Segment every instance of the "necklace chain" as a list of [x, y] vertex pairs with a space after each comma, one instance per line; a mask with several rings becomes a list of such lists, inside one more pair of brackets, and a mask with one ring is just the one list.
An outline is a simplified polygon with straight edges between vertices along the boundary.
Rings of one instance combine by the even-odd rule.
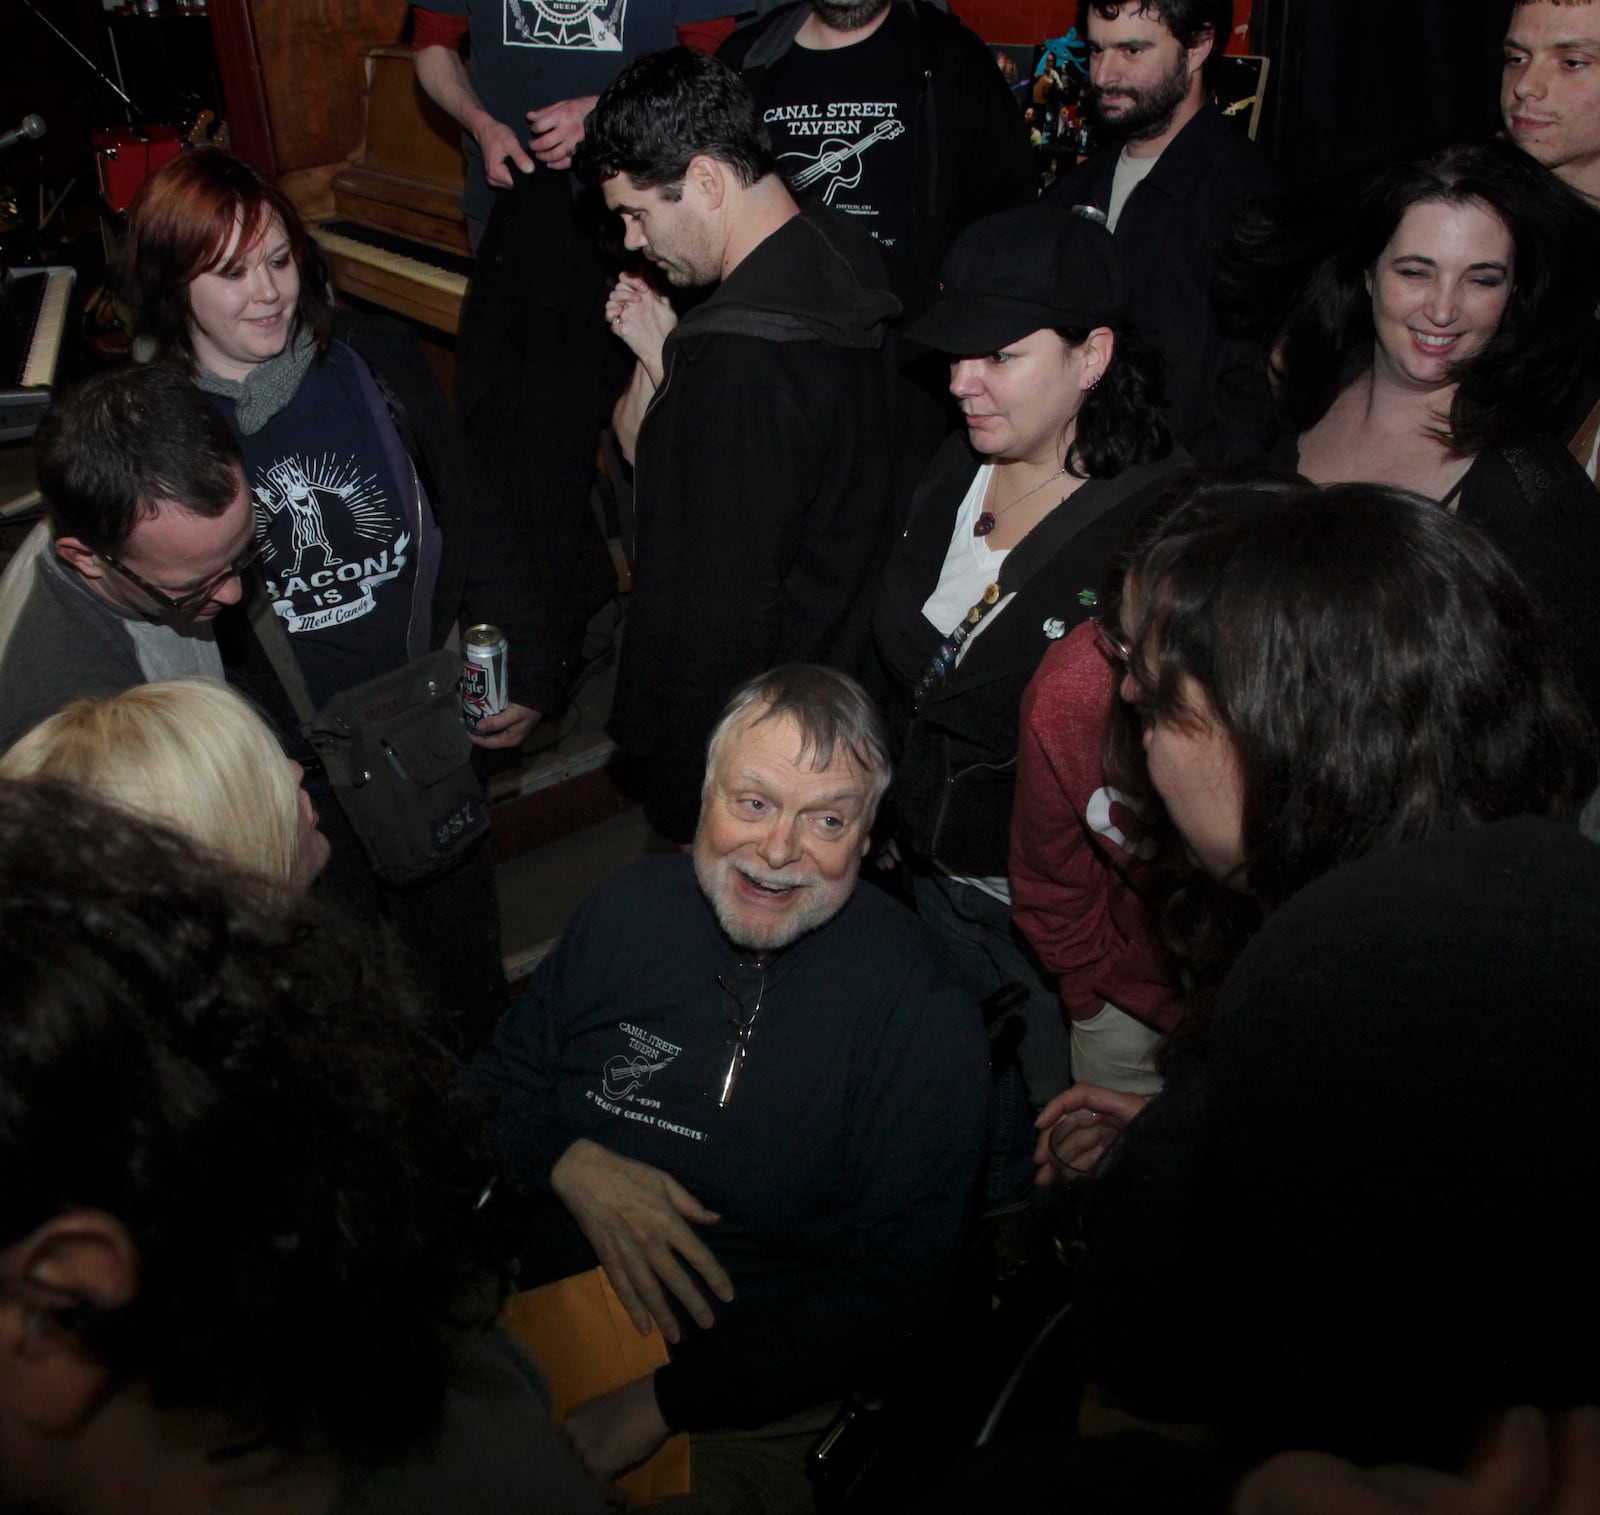
[[[1063, 466], [1050, 476], [998, 511], [982, 510], [973, 529], [973, 534], [980, 537], [986, 536], [994, 530], [1001, 517], [1066, 474], [1069, 468]], [[992, 476], [991, 489], [997, 492], [999, 479], [998, 471]]]

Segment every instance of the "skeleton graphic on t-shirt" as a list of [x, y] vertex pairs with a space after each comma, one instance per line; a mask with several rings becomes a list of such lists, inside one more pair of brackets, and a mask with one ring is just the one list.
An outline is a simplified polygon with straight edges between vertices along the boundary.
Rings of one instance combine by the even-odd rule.
[[324, 527], [321, 506], [298, 460], [290, 456], [268, 471], [268, 478], [278, 491], [275, 495], [264, 490], [258, 493], [271, 514], [287, 507], [294, 525], [291, 545], [295, 555], [293, 564], [287, 571], [291, 576], [300, 574], [304, 553], [309, 547], [322, 551], [324, 567], [337, 566], [342, 560], [335, 556]]
[[320, 630], [365, 616], [375, 608], [374, 589], [397, 578], [407, 569], [411, 539], [403, 514], [373, 473], [362, 471], [353, 456], [329, 452], [320, 456], [287, 453], [259, 471], [255, 484], [259, 533], [267, 540], [262, 567], [275, 608], [289, 633]]

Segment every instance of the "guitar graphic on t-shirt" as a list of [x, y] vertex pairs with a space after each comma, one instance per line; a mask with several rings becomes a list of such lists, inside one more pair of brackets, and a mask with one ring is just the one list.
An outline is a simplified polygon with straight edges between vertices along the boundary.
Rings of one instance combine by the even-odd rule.
[[782, 158], [806, 160], [807, 164], [789, 177], [790, 188], [797, 191], [806, 189], [825, 177], [832, 176], [823, 196], [824, 203], [831, 205], [835, 192], [841, 188], [853, 188], [860, 182], [862, 171], [861, 158], [865, 151], [880, 141], [890, 141], [903, 133], [904, 127], [901, 122], [891, 119], [881, 123], [867, 136], [853, 144], [840, 139], [829, 139], [815, 155], [799, 152], [784, 153]]

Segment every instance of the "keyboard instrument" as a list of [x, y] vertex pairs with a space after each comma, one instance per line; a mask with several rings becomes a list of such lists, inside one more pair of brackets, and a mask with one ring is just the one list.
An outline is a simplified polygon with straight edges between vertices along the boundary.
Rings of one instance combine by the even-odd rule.
[[335, 287], [341, 295], [364, 299], [409, 318], [454, 335], [471, 268], [471, 258], [441, 252], [425, 243], [383, 232], [350, 220], [341, 219], [312, 226], [311, 233], [326, 257]]
[[0, 442], [31, 437], [51, 400], [76, 273], [69, 267], [7, 269], [0, 273]]

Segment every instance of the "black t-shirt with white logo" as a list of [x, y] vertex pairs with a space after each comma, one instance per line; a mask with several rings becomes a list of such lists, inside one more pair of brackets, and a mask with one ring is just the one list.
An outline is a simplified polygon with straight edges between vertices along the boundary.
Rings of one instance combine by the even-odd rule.
[[394, 477], [375, 417], [363, 393], [354, 353], [336, 343], [325, 360], [314, 362], [293, 399], [258, 432], [240, 438], [256, 503], [258, 533], [268, 540], [260, 568], [315, 703], [405, 663], [417, 564], [415, 532], [400, 481]]
[[919, 82], [910, 61], [915, 47], [914, 22], [907, 7], [895, 4], [885, 22], [865, 40], [839, 49], [811, 50], [795, 44], [767, 70], [760, 105], [785, 178], [800, 200], [819, 200], [838, 210], [862, 217], [875, 239], [888, 250], [902, 248], [909, 229], [914, 166], [907, 117]]

